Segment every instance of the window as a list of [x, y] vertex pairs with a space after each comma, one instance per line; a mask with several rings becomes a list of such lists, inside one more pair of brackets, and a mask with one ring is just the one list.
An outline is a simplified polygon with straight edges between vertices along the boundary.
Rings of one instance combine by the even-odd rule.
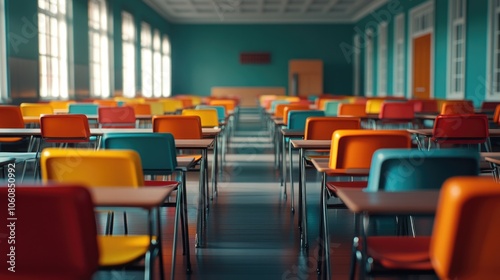
[[170, 42], [167, 36], [163, 36], [162, 51], [162, 89], [163, 87], [162, 95], [165, 97], [171, 96], [171, 51]]
[[368, 31], [367, 29], [365, 36], [366, 36], [365, 61], [365, 96], [369, 97], [374, 95], [373, 94], [373, 40], [373, 31], [369, 29]]
[[123, 68], [123, 96], [128, 97], [135, 97], [136, 86], [135, 71], [135, 39], [136, 33], [135, 31], [134, 20], [131, 14], [127, 12], [122, 12], [122, 44], [123, 52], [122, 56]]
[[383, 22], [379, 24], [378, 31], [378, 71], [378, 89], [377, 96], [387, 96], [387, 81], [388, 77], [387, 73], [388, 69], [388, 62], [387, 31], [387, 22]]
[[404, 96], [404, 83], [405, 61], [405, 19], [404, 14], [401, 14], [396, 17], [395, 21], [394, 32], [395, 36], [394, 41], [394, 80], [393, 91], [395, 96]]
[[153, 89], [153, 68], [152, 45], [152, 39], [151, 28], [149, 24], [143, 22], [141, 25], [141, 60], [142, 66], [141, 64], [142, 84], [142, 96], [147, 97], [152, 97]]
[[155, 97], [161, 97], [162, 95], [162, 64], [161, 41], [161, 36], [159, 31], [155, 29], [153, 37], [153, 93]]
[[8, 93], [7, 80], [7, 64], [6, 45], [6, 41], [5, 16], [5, 5], [3, 0], [0, 0], [0, 57], [0, 100], [7, 100], [9, 97]]
[[465, 95], [465, 43], [466, 45], [465, 36], [465, 24], [466, 16], [465, 17], [466, 6], [465, 8], [466, 0], [453, 0], [449, 2], [450, 13], [449, 48], [450, 52], [449, 57], [449, 71], [448, 75], [449, 79], [449, 83], [448, 98], [459, 99], [463, 99]]
[[90, 74], [90, 94], [95, 97], [109, 97], [111, 89], [110, 84], [110, 46], [109, 48], [110, 37], [108, 19], [108, 14], [105, 0], [89, 0], [89, 40]]
[[490, 77], [490, 82], [487, 84], [491, 85], [489, 89], [487, 89], [487, 94], [486, 98], [490, 100], [492, 99], [496, 100], [500, 99], [500, 36], [500, 0], [490, 0], [491, 5], [490, 34], [490, 43], [491, 41], [489, 54], [490, 54], [488, 61], [490, 61], [490, 68], [488, 72]]
[[67, 19], [68, 12], [66, 0], [38, 0], [38, 16], [39, 38], [40, 79], [40, 97], [45, 98], [68, 98], [69, 86], [68, 81], [69, 77], [68, 70], [68, 49], [69, 47]]

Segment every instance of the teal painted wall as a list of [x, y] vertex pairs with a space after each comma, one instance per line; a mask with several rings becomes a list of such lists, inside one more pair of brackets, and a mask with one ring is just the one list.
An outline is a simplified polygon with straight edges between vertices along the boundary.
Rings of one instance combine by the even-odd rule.
[[[467, 0], [466, 41], [466, 61], [465, 98], [474, 101], [475, 105], [479, 106], [486, 96], [487, 58], [488, 30], [488, 0]], [[420, 0], [393, 0], [362, 19], [355, 24], [355, 33], [362, 34], [368, 29], [377, 30], [378, 22], [385, 21], [389, 22], [389, 56], [388, 95], [393, 95], [394, 53], [394, 19], [397, 14], [404, 13], [405, 17], [407, 60], [407, 68], [405, 72], [405, 84], [408, 84], [408, 63], [411, 58], [408, 45], [409, 19], [411, 9], [427, 1]], [[434, 50], [433, 87], [435, 98], [447, 98], [448, 85], [449, 25], [449, 0], [435, 0]], [[372, 91], [376, 92], [378, 83], [377, 78], [377, 42], [375, 37], [374, 64], [374, 87]], [[362, 46], [361, 73], [361, 91], [364, 92], [364, 46]]]
[[[210, 94], [211, 87], [220, 86], [275, 86], [288, 88], [288, 61], [292, 59], [321, 59], [324, 63], [324, 92], [338, 94], [352, 94], [352, 65], [344, 55], [340, 47], [342, 43], [352, 44], [353, 25], [320, 25], [183, 25], [173, 25], [172, 49], [173, 89], [173, 94], [183, 94], [187, 93], [205, 96]], [[262, 65], [240, 64], [238, 55], [242, 52], [269, 52], [271, 56], [271, 63]]]

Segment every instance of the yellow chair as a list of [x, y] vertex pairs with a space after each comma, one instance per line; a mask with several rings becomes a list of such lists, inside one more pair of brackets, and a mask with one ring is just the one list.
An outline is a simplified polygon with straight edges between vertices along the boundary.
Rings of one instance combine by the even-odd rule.
[[219, 125], [219, 121], [218, 117], [217, 110], [213, 109], [185, 109], [182, 111], [182, 115], [187, 116], [199, 116], [201, 120], [201, 123], [202, 127], [218, 127]]
[[69, 104], [75, 103], [75, 101], [69, 100], [51, 100], [49, 103], [55, 111], [61, 112], [64, 113], [68, 112], [69, 106]]
[[151, 115], [162, 115], [166, 112], [164, 112], [164, 107], [163, 103], [159, 102], [147, 102], [145, 103], [150, 105]]
[[[42, 151], [41, 160], [42, 179], [44, 183], [54, 182], [61, 183], [73, 183], [96, 187], [127, 187], [136, 188], [144, 185], [144, 178], [139, 154], [132, 150], [106, 150], [94, 151], [82, 149], [60, 149], [48, 148]], [[151, 279], [155, 254], [158, 254], [160, 259], [160, 272], [163, 277], [163, 259], [160, 239], [150, 233], [149, 235], [112, 235], [98, 236], [98, 242], [100, 250], [99, 265], [103, 267], [114, 267], [127, 265], [142, 259], [145, 259], [145, 279]], [[111, 172], [111, 166], [120, 172]]]
[[22, 103], [21, 102], [20, 107], [24, 120], [25, 124], [39, 124], [39, 118], [41, 115], [48, 114], [54, 114], [54, 110], [53, 110], [52, 106], [46, 103]]
[[371, 99], [367, 101], [366, 104], [365, 110], [367, 114], [379, 114], [381, 110], [382, 106], [382, 105], [385, 101], [385, 99]]
[[169, 99], [163, 99], [159, 100], [163, 105], [163, 109], [164, 113], [170, 114], [174, 114], [178, 111], [183, 109], [183, 103], [181, 100], [173, 99]]

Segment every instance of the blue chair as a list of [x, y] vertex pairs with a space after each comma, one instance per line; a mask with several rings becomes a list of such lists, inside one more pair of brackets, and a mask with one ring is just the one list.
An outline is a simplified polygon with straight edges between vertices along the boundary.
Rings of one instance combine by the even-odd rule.
[[[183, 248], [186, 255], [187, 269], [191, 270], [189, 251], [189, 245], [187, 215], [186, 182], [186, 171], [196, 162], [192, 162], [187, 166], [179, 167], [178, 165], [174, 138], [172, 134], [168, 133], [107, 133], [103, 135], [102, 146], [105, 149], [127, 149], [134, 150], [140, 155], [144, 175], [171, 175], [176, 172], [181, 172], [181, 183], [177, 190], [177, 201], [175, 204], [169, 203], [164, 203], [163, 206], [170, 207], [176, 207], [180, 210], [182, 237], [183, 235]], [[151, 181], [145, 180], [145, 186], [160, 186], [171, 183], [164, 181]], [[175, 223], [174, 230], [174, 235], [177, 236], [177, 223]]]
[[338, 110], [339, 104], [343, 103], [347, 103], [347, 101], [335, 100], [333, 101], [331, 101], [325, 102], [324, 107], [325, 116], [335, 116], [335, 118], [338, 114]]
[[[312, 117], [324, 117], [324, 111], [316, 110], [292, 110], [288, 112], [288, 118], [287, 129], [306, 131], [305, 130], [307, 118]], [[291, 145], [288, 145], [290, 158], [289, 166], [290, 172], [291, 196], [291, 207], [292, 213], [294, 210], [294, 193], [293, 170], [293, 166], [292, 149]], [[286, 195], [286, 167], [282, 169], [284, 170], [283, 178], [285, 178], [284, 183], [285, 193]], [[284, 145], [290, 141], [290, 137], [286, 137]], [[286, 158], [286, 154], [282, 155]]]
[[68, 113], [73, 114], [98, 115], [98, 104], [88, 103], [71, 103], [73, 104], [69, 104], [69, 106]]
[[440, 189], [445, 180], [454, 176], [471, 176], [478, 175], [480, 170], [479, 166], [480, 156], [478, 151], [463, 149], [442, 149], [429, 151], [425, 151], [414, 149], [380, 149], [373, 154], [372, 161], [366, 191], [404, 191], [428, 189]]
[[[366, 191], [408, 191], [436, 189], [440, 189], [444, 182], [451, 177], [460, 176], [477, 176], [480, 170], [479, 165], [480, 157], [479, 152], [465, 149], [443, 149], [439, 150], [425, 151], [414, 149], [380, 149], [375, 152], [373, 156]], [[366, 252], [370, 252], [372, 248], [379, 248], [374, 250], [378, 252], [369, 258], [372, 260], [372, 265], [366, 265], [367, 272], [371, 274], [370, 267], [377, 267], [377, 271], [382, 271], [394, 269], [404, 270], [404, 261], [400, 262], [402, 266], [397, 268], [391, 267], [386, 268], [380, 260], [388, 257], [386, 251], [388, 252], [398, 244], [391, 244], [394, 239], [381, 237], [368, 237], [367, 242], [369, 248], [365, 250], [360, 250], [359, 240], [356, 236], [353, 243], [351, 262], [350, 279], [354, 279], [354, 269], [356, 266], [356, 255], [362, 251]], [[408, 234], [408, 224], [412, 226], [413, 237], [415, 234], [411, 217], [405, 216], [398, 216], [398, 226], [399, 234]], [[397, 257], [393, 262], [398, 263]], [[380, 248], [388, 248], [379, 251]]]

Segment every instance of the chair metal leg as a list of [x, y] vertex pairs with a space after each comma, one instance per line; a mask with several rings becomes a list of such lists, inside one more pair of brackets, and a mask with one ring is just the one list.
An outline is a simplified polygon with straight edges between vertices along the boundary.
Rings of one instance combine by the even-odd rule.
[[293, 171], [293, 165], [292, 150], [292, 146], [290, 142], [289, 145], [289, 159], [290, 163], [289, 164], [290, 174], [291, 198], [291, 208], [292, 214], [294, 211], [294, 190]]
[[185, 253], [187, 270], [187, 274], [191, 272], [190, 252], [189, 243], [189, 238], [187, 208], [187, 201], [186, 176], [184, 171], [182, 174], [181, 199], [182, 197], [181, 204], [181, 210], [183, 214], [182, 216], [184, 217], [183, 221], [184, 235], [183, 239], [184, 237], [185, 243], [184, 241]]
[[123, 216], [124, 228], [124, 234], [127, 235], [128, 235], [128, 229], [127, 216], [126, 212], [123, 212]]
[[[178, 230], [178, 226], [179, 216], [181, 211], [182, 205], [181, 199], [182, 193], [181, 187], [179, 187], [177, 192], [176, 205], [174, 220], [174, 233], [173, 237], [172, 254], [171, 275], [170, 279], [174, 279], [175, 272], [176, 256], [177, 246]], [[181, 226], [184, 231], [184, 225], [181, 225]]]
[[162, 248], [161, 235], [162, 237], [161, 229], [160, 214], [159, 209], [156, 209], [156, 219], [158, 235], [158, 241], [157, 239], [158, 245], [159, 265], [160, 275], [160, 279], [162, 280], [165, 278], [164, 275], [164, 261], [163, 257]]

